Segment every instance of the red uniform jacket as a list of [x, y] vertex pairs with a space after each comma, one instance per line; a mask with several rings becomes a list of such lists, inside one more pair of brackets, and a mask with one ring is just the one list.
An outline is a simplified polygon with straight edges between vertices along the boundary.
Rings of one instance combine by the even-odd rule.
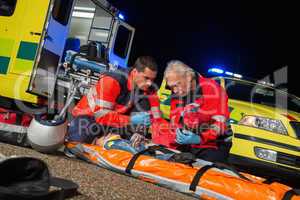
[[160, 117], [159, 108], [159, 102], [158, 98], [154, 92], [135, 92], [131, 91], [133, 82], [131, 72], [126, 78], [126, 74], [108, 73], [102, 75], [96, 85], [92, 86], [87, 95], [82, 97], [82, 98], [79, 102], [74, 108], [72, 112], [73, 116], [78, 116], [83, 115], [94, 116], [97, 123], [107, 126], [116, 127], [123, 127], [129, 125], [130, 119], [130, 112], [141, 111], [151, 111], [153, 117]]
[[215, 141], [218, 137], [224, 133], [226, 125], [226, 121], [229, 116], [228, 105], [228, 98], [225, 91], [218, 83], [211, 79], [205, 78], [199, 75], [197, 79], [197, 89], [190, 94], [183, 98], [173, 96], [171, 99], [171, 106], [170, 123], [167, 127], [166, 122], [160, 121], [160, 125], [156, 124], [155, 125], [153, 137], [154, 142], [162, 144], [172, 148], [178, 147], [176, 140], [176, 128], [182, 128], [187, 129], [197, 134], [201, 137], [201, 143], [196, 145], [192, 145], [193, 148], [217, 148]]

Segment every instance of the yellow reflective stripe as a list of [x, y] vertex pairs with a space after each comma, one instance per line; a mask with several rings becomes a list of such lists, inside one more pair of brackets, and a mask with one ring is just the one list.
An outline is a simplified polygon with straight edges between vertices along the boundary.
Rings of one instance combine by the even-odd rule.
[[211, 117], [213, 118], [211, 119], [215, 119], [213, 120], [224, 123], [226, 122], [226, 117], [222, 115], [215, 115]]
[[101, 109], [99, 110], [95, 112], [94, 111], [94, 115], [96, 119], [100, 117], [102, 117], [109, 113], [110, 111], [111, 113], [111, 110], [105, 109]]
[[97, 106], [109, 109], [113, 109], [113, 103], [111, 103], [111, 102], [99, 99], [96, 99], [95, 103]]

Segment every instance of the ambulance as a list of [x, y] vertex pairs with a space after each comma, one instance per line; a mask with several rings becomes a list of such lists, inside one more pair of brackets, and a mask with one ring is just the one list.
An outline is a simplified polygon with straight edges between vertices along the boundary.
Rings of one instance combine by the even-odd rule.
[[[96, 47], [95, 59], [101, 64], [93, 66], [97, 69], [91, 69], [92, 72], [97, 71], [103, 67], [111, 66], [112, 67], [127, 68], [127, 64], [135, 31], [135, 29], [124, 21], [124, 15], [117, 9], [105, 0], [0, 0], [0, 101], [2, 106], [6, 104], [9, 108], [13, 101], [18, 101], [35, 104], [43, 97], [48, 99], [53, 97], [58, 85], [63, 85], [65, 88], [70, 86], [68, 79], [69, 73], [61, 75], [63, 80], [59, 79], [59, 73], [66, 59], [68, 50], [73, 51], [73, 54], [78, 53], [85, 48], [89, 48], [90, 43]], [[73, 70], [79, 79], [85, 79], [93, 77], [92, 73], [87, 74], [79, 69]]]

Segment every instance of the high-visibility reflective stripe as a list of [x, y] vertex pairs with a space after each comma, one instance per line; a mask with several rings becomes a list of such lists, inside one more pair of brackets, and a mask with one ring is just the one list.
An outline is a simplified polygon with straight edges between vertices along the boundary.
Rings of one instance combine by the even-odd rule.
[[89, 91], [87, 95], [87, 99], [89, 106], [92, 111], [94, 111], [96, 106], [103, 107], [101, 108], [113, 109], [113, 103], [111, 103], [111, 102], [99, 99], [95, 99], [97, 98], [97, 92], [95, 86], [93, 86]]
[[109, 109], [113, 109], [113, 104], [111, 102], [99, 99], [95, 99], [97, 100], [95, 101], [97, 106]]
[[94, 99], [90, 97], [87, 95], [87, 98], [88, 104], [91, 110], [94, 111], [96, 105]]
[[94, 111], [94, 110], [96, 106], [95, 100], [94, 99], [96, 95], [96, 89], [93, 85], [93, 87], [91, 87], [87, 95], [87, 99], [89, 106], [92, 111]]
[[214, 119], [216, 121], [225, 123], [226, 121], [226, 117], [222, 115], [215, 115], [211, 117], [213, 118], [211, 119]]
[[159, 107], [151, 107], [151, 111], [159, 111], [160, 110]]
[[222, 133], [222, 129], [217, 125], [213, 124], [211, 126], [210, 124], [210, 129], [212, 129], [216, 131], [218, 133], [216, 134], [221, 134]]
[[153, 118], [156, 119], [160, 118], [161, 117], [160, 113], [156, 112], [153, 113]]
[[98, 119], [96, 118], [102, 117], [110, 112], [111, 112], [111, 110], [105, 109], [101, 109], [99, 110], [94, 113], [95, 118]]
[[152, 111], [153, 118], [157, 119], [161, 117], [160, 111], [159, 107], [151, 107], [151, 111]]
[[200, 107], [200, 104], [196, 103], [190, 103], [192, 104], [188, 104], [188, 106], [191, 106]]

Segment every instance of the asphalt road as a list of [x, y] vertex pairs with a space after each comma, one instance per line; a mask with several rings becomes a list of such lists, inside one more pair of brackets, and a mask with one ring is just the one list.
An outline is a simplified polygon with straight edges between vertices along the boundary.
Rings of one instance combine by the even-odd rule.
[[144, 182], [140, 180], [110, 171], [82, 161], [68, 158], [63, 155], [48, 155], [39, 153], [31, 149], [23, 148], [1, 143], [0, 144], [0, 153], [6, 156], [18, 155], [19, 156], [30, 156], [42, 159], [47, 163], [51, 173], [54, 176], [69, 179], [80, 185], [79, 192], [81, 194], [69, 199], [78, 200], [99, 200], [103, 199], [107, 200], [114, 199], [120, 199], [141, 200], [139, 199], [155, 200], [164, 199], [162, 200], [186, 199], [184, 200], [195, 199], [193, 197], [160, 187], [153, 184]]

